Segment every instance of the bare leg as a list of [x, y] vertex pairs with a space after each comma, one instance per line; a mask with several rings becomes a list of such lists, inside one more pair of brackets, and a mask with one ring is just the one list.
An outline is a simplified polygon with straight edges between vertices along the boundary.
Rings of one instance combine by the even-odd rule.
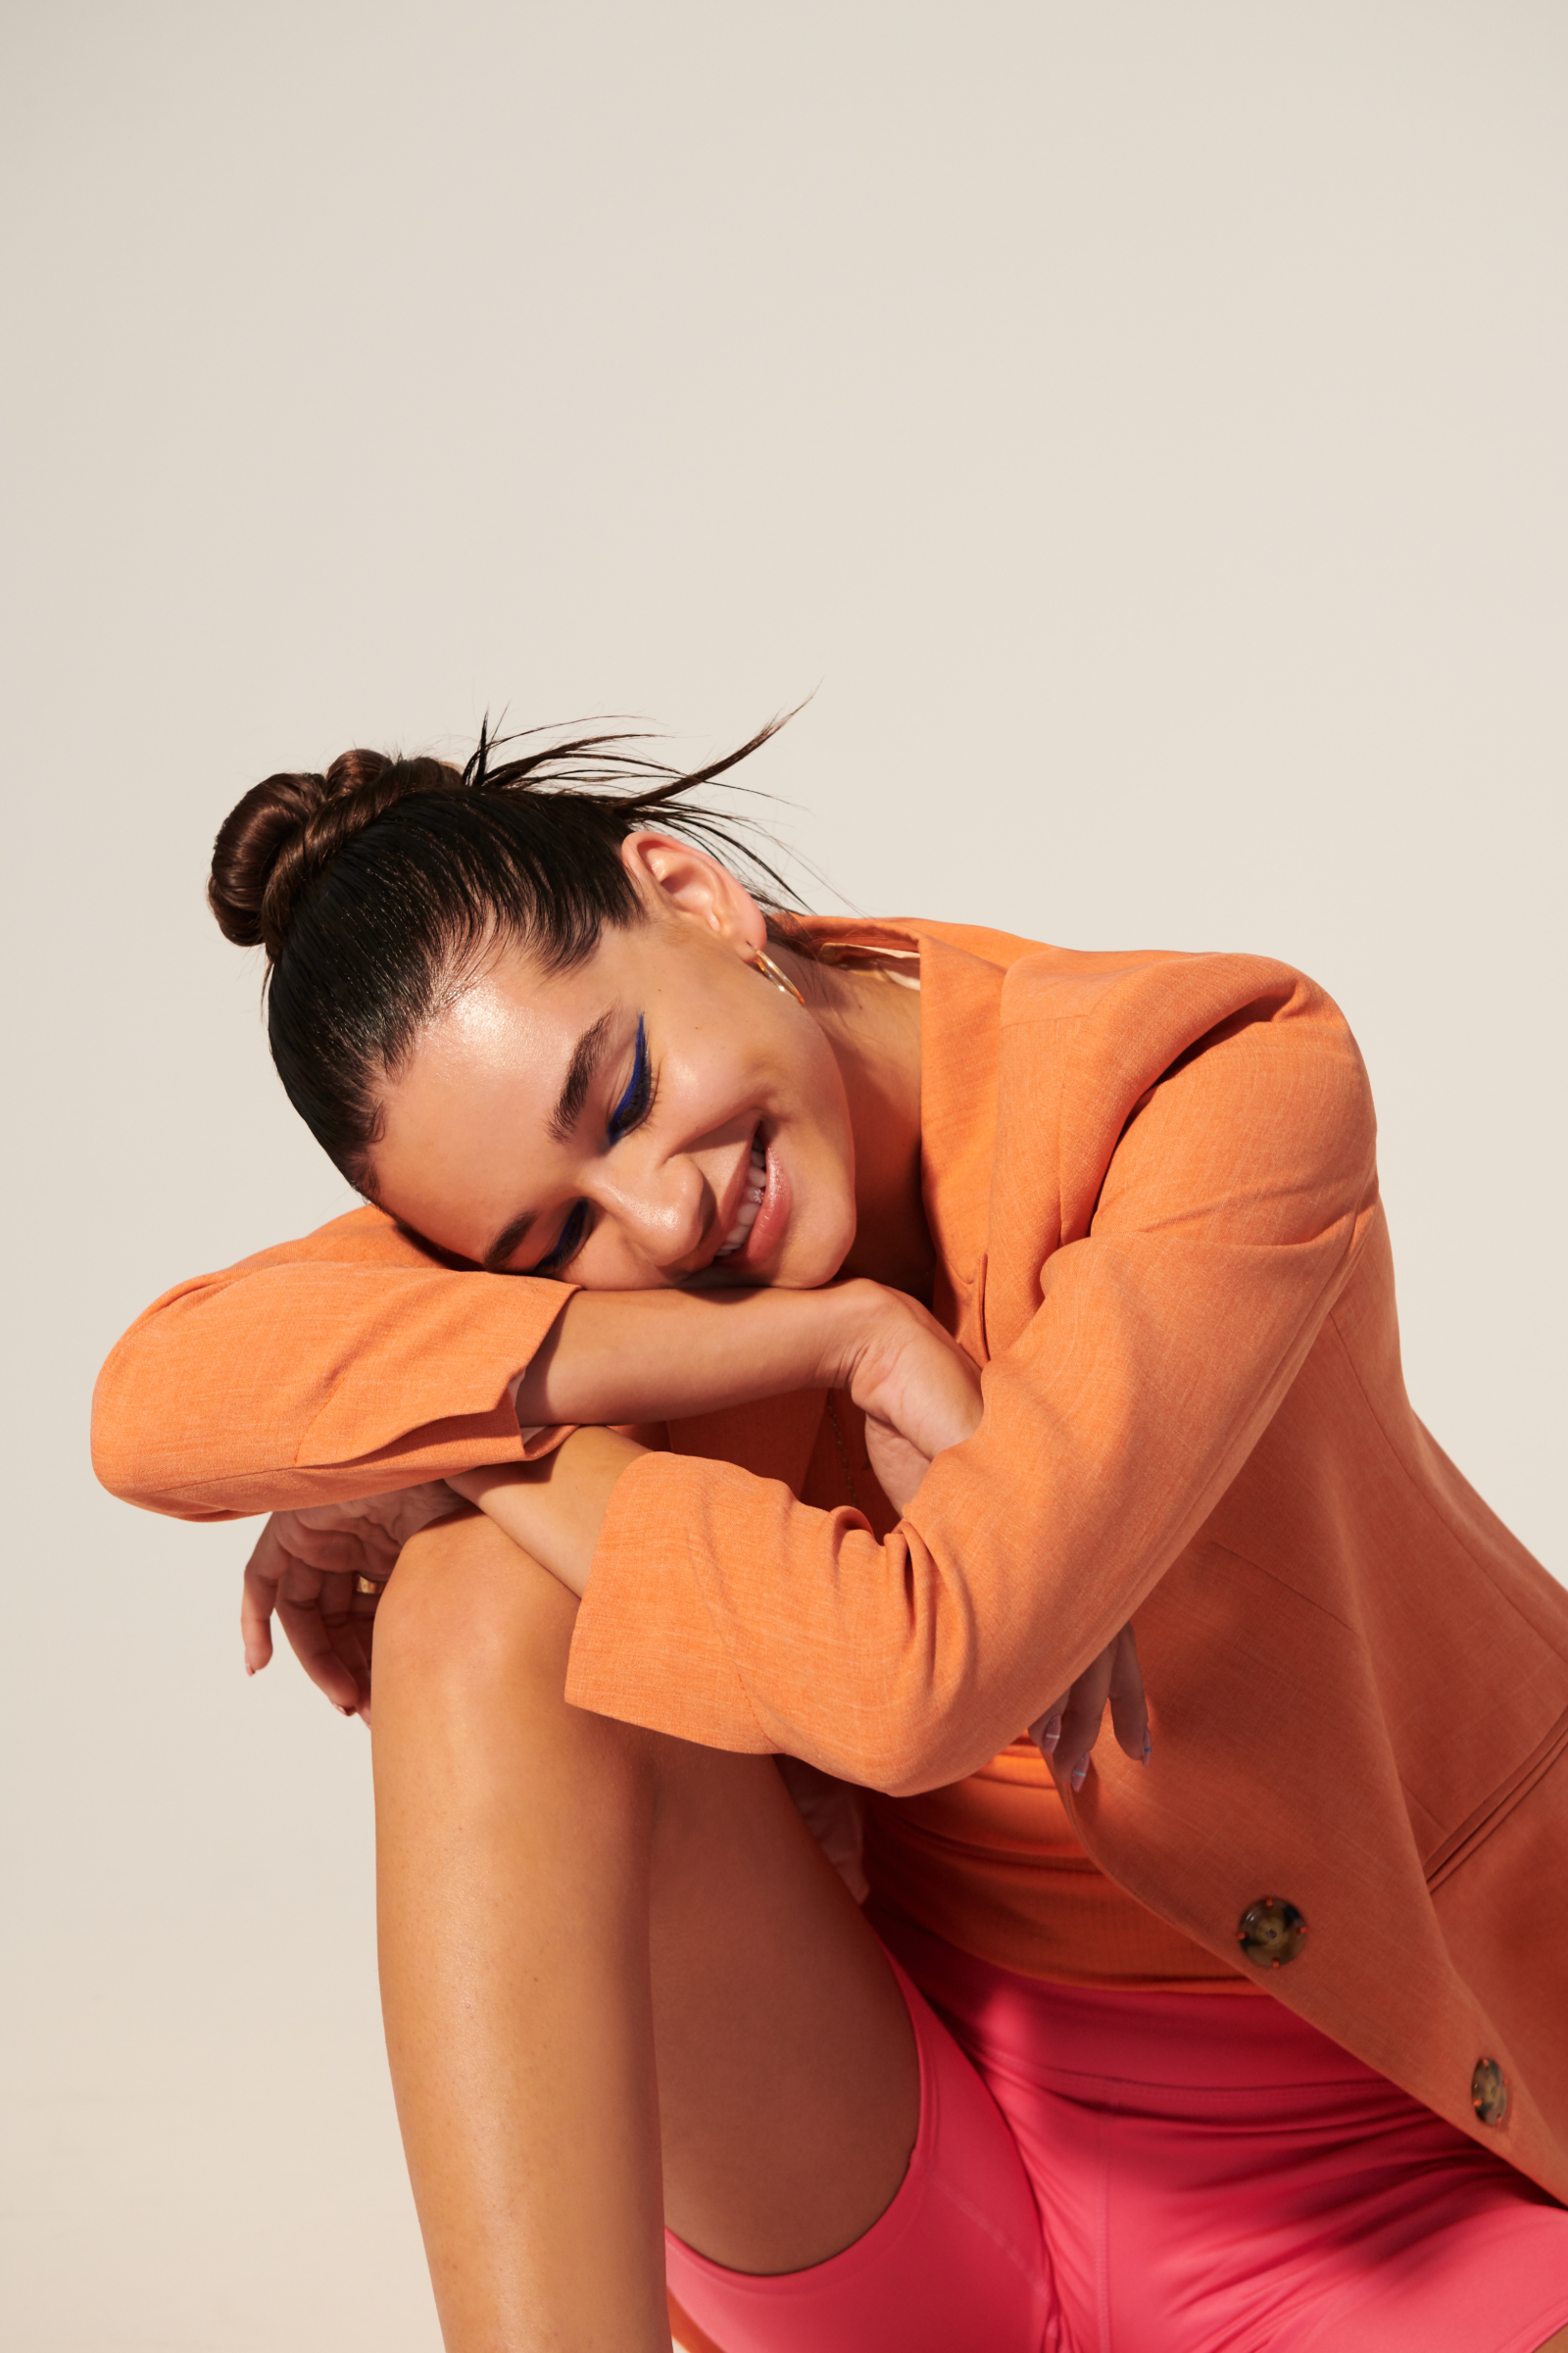
[[769, 1760], [707, 1751], [568, 1708], [562, 1695], [576, 1602], [486, 1520], [429, 1530], [405, 1549], [376, 1624], [374, 1739], [382, 1992], [400, 2120], [449, 2353], [666, 2353], [661, 2221], [721, 2264], [758, 2272], [799, 2270], [854, 2242], [893, 2198], [917, 2130], [917, 2068], [906, 2011], [880, 1949], [795, 1812]]

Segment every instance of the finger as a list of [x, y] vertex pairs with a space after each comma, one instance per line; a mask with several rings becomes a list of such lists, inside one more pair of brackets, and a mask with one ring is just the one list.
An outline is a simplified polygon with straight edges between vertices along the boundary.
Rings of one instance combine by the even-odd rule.
[[371, 1570], [384, 1573], [396, 1555], [384, 1534], [366, 1521], [353, 1528], [314, 1528], [294, 1514], [288, 1544], [294, 1555], [324, 1572], [348, 1576]]
[[1119, 1746], [1134, 1761], [1147, 1766], [1152, 1749], [1146, 1695], [1133, 1626], [1129, 1624], [1122, 1629], [1116, 1641], [1109, 1694], [1113, 1728]]
[[1059, 1743], [1067, 1695], [1063, 1693], [1048, 1707], [1029, 1727], [1029, 1735], [1049, 1762]]
[[368, 1694], [368, 1662], [365, 1638], [366, 1619], [363, 1613], [373, 1606], [373, 1597], [358, 1592], [362, 1572], [351, 1575], [327, 1575], [322, 1582], [320, 1615], [334, 1653], [354, 1686], [353, 1707], [356, 1713]]
[[356, 1574], [352, 1582], [350, 1599], [350, 1612], [355, 1621], [360, 1624], [362, 1632], [367, 1632], [375, 1612], [388, 1579], [381, 1576], [374, 1576], [362, 1571]]
[[241, 1630], [246, 1673], [254, 1675], [270, 1663], [273, 1650], [271, 1619], [278, 1587], [288, 1568], [288, 1559], [273, 1515], [268, 1520], [248, 1561], [242, 1578]]
[[1058, 1780], [1065, 1779], [1074, 1791], [1081, 1788], [1089, 1767], [1090, 1756], [1100, 1733], [1111, 1682], [1116, 1646], [1110, 1643], [1072, 1685], [1062, 1715], [1061, 1737], [1051, 1762]]
[[354, 1685], [353, 1708], [356, 1713], [368, 1701], [369, 1691], [369, 1661], [368, 1629], [379, 1592], [363, 1593], [361, 1586], [373, 1583], [358, 1571], [353, 1575], [328, 1573], [320, 1577], [317, 1607], [331, 1649]]
[[371, 1645], [373, 1618], [356, 1613], [337, 1636], [338, 1654], [354, 1677], [356, 1689], [356, 1712], [368, 1723], [371, 1682]]
[[864, 1425], [867, 1457], [871, 1470], [886, 1498], [901, 1515], [906, 1511], [930, 1468], [930, 1458], [899, 1434], [891, 1425], [867, 1416]]
[[363, 1670], [360, 1678], [362, 1694], [358, 1712], [361, 1720], [368, 1731], [371, 1720], [371, 1691], [374, 1637], [377, 1605], [385, 1589], [385, 1580], [373, 1596], [361, 1596], [355, 1622], [363, 1653]]
[[354, 1572], [333, 1569], [322, 1573], [318, 1604], [323, 1623], [333, 1631], [347, 1625], [351, 1617], [354, 1598]]
[[346, 1714], [356, 1713], [361, 1699], [356, 1675], [340, 1655], [331, 1630], [326, 1624], [318, 1605], [301, 1603], [280, 1593], [276, 1611], [292, 1649], [308, 1676], [339, 1711]]
[[344, 1520], [361, 1521], [373, 1507], [373, 1498], [345, 1498], [318, 1505], [304, 1505], [297, 1508], [297, 1518], [305, 1527], [329, 1529], [340, 1526]]
[[240, 1616], [243, 1659], [247, 1675], [255, 1675], [270, 1663], [272, 1653], [271, 1620], [274, 1588], [252, 1574], [248, 1566], [242, 1581], [242, 1595]]

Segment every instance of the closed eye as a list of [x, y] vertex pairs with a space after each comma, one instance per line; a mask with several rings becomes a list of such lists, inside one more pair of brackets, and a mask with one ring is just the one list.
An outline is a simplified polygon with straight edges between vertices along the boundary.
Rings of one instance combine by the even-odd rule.
[[582, 1247], [587, 1237], [589, 1214], [588, 1204], [579, 1199], [568, 1213], [555, 1247], [528, 1271], [535, 1275], [553, 1277], [561, 1273]]
[[[651, 1111], [656, 1091], [646, 1040], [644, 1021], [640, 1016], [635, 1041], [633, 1068], [625, 1088], [606, 1122], [608, 1142], [612, 1146], [645, 1122]], [[529, 1272], [552, 1278], [563, 1272], [586, 1242], [591, 1226], [591, 1212], [587, 1203], [579, 1200], [569, 1212], [554, 1248]]]

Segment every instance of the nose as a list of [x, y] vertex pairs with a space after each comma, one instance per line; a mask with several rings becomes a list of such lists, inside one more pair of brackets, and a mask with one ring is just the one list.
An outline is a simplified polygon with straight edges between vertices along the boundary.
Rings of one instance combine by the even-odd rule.
[[697, 1160], [688, 1153], [670, 1154], [654, 1163], [635, 1164], [622, 1148], [603, 1169], [597, 1192], [601, 1209], [614, 1220], [632, 1249], [651, 1265], [665, 1273], [680, 1274], [696, 1255], [710, 1230], [716, 1208], [713, 1193]]

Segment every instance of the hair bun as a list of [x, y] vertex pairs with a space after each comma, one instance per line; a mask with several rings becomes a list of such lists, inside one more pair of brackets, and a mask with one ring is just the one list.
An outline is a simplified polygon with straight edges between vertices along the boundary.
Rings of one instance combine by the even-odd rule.
[[247, 792], [222, 823], [215, 844], [208, 889], [208, 901], [225, 938], [245, 948], [265, 943], [273, 956], [277, 949], [267, 920], [267, 904], [279, 859], [302, 842], [307, 826], [326, 797], [326, 780], [322, 775], [275, 773]]
[[247, 791], [224, 821], [216, 839], [208, 888], [209, 903], [224, 936], [239, 947], [264, 946], [271, 963], [278, 959], [302, 893], [364, 826], [411, 794], [461, 788], [461, 772], [431, 759], [402, 760], [363, 748], [339, 755], [325, 774], [278, 772]]

